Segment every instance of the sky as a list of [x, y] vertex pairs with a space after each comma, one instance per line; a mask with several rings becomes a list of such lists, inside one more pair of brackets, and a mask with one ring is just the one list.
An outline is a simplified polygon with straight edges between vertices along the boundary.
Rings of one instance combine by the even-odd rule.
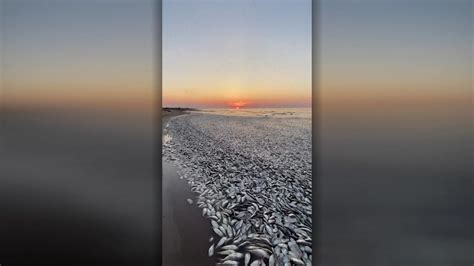
[[179, 1], [163, 0], [163, 106], [178, 106], [218, 108], [224, 107], [309, 107], [311, 103], [311, 0], [286, 1], [280, 0], [275, 1], [257, 0], [205, 1], [183, 0]]
[[75, 106], [81, 108], [109, 107], [123, 109], [149, 108], [154, 104], [156, 91], [155, 76], [156, 67], [155, 48], [155, 10], [153, 0], [72, 0], [68, 1], [56, 0], [2, 0], [0, 5], [1, 11], [1, 49], [2, 97], [5, 104], [28, 106]]

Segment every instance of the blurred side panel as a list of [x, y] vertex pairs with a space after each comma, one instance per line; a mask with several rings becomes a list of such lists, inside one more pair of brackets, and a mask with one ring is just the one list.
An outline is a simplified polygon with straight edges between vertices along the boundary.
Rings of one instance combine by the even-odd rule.
[[1, 120], [0, 143], [0, 265], [155, 265], [157, 231], [156, 220], [157, 194], [155, 172], [155, 112], [156, 106], [155, 61], [155, 4], [154, 0], [114, 1], [1, 0]]
[[472, 50], [473, 2], [468, 0], [438, 1], [399, 1], [383, 0], [377, 1], [321, 0], [317, 27], [319, 36], [318, 63], [319, 145], [320, 154], [318, 183], [319, 197], [319, 239], [320, 265], [356, 266], [412, 265], [423, 266], [470, 265], [474, 262], [474, 224], [473, 161]]

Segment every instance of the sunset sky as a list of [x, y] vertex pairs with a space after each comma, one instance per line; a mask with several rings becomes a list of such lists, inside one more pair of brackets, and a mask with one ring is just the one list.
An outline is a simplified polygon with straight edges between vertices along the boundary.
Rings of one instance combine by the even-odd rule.
[[[130, 109], [155, 106], [158, 89], [156, 82], [155, 39], [156, 25], [153, 0], [131, 0], [108, 1], [78, 0], [66, 1], [2, 0], [0, 5], [2, 97], [3, 103], [48, 106], [111, 106], [115, 108]], [[310, 0], [232, 0], [228, 1], [194, 0], [164, 0], [163, 5], [163, 106], [216, 107], [299, 107], [311, 105], [311, 13]], [[321, 0], [317, 28], [319, 42], [314, 44], [317, 50], [318, 90], [315, 96], [335, 108], [342, 108], [356, 101], [377, 105], [378, 101], [444, 102], [455, 104], [471, 95], [472, 83], [472, 19], [473, 3], [469, 0], [402, 1], [383, 0], [377, 1]]]
[[176, 1], [164, 0], [163, 5], [163, 106], [226, 107], [238, 105], [242, 107], [309, 107], [311, 103], [311, 0], [281, 1], [246, 0], [234, 1]]

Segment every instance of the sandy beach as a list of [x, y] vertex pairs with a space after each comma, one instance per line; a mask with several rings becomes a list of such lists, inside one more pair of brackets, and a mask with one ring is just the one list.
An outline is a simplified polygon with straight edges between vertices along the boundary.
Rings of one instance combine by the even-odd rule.
[[[311, 136], [311, 117], [301, 117], [298, 112], [277, 111], [242, 112], [238, 114], [209, 112], [195, 112], [185, 115], [175, 114], [172, 119], [165, 119], [163, 154], [164, 174], [163, 178], [164, 194], [175, 191], [171, 197], [167, 196], [163, 197], [164, 214], [173, 215], [166, 208], [181, 209], [179, 205], [191, 207], [184, 216], [174, 213], [175, 222], [183, 222], [196, 228], [192, 234], [194, 243], [186, 243], [203, 250], [195, 252], [214, 260], [201, 265], [212, 265], [217, 262], [232, 265], [311, 265], [312, 253]], [[186, 231], [170, 234], [168, 240], [171, 244], [164, 248], [164, 254], [177, 250], [188, 256], [179, 246], [186, 237]], [[164, 217], [163, 224], [164, 237], [173, 225], [168, 225]], [[186, 198], [190, 190], [195, 197]], [[192, 200], [192, 204], [186, 203], [188, 199]], [[168, 223], [174, 219], [168, 217]], [[193, 210], [197, 210], [196, 217]]]

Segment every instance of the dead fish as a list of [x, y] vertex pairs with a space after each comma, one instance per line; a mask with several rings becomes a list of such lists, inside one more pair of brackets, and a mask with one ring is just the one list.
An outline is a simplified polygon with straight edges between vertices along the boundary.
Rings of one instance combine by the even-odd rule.
[[240, 264], [236, 261], [231, 260], [228, 260], [224, 261], [220, 263], [216, 264], [219, 265], [223, 265], [221, 266], [228, 265], [238, 265]]
[[269, 225], [265, 225], [265, 228], [268, 234], [271, 235], [272, 235], [272, 230], [270, 226]]
[[253, 249], [249, 250], [249, 252], [260, 258], [268, 258], [269, 256], [269, 254], [265, 251], [263, 249], [255, 248], [257, 249]]
[[298, 265], [304, 265], [304, 262], [301, 260], [297, 258], [293, 257], [292, 258], [291, 256], [290, 261]]
[[227, 246], [223, 246], [222, 249], [227, 250], [227, 249], [232, 250], [236, 250], [239, 248], [235, 245], [225, 245]]
[[224, 250], [217, 253], [224, 256], [225, 256], [229, 255], [233, 253], [235, 253], [235, 251], [233, 250]]
[[226, 207], [226, 206], [229, 201], [227, 200], [226, 200], [222, 203], [222, 207]]
[[216, 247], [219, 247], [224, 244], [227, 240], [227, 238], [226, 237], [222, 237], [217, 244]]
[[281, 251], [281, 248], [278, 246], [274, 248], [274, 253], [278, 256]]
[[242, 240], [242, 237], [240, 236], [236, 238], [233, 240], [234, 245], [235, 244], [239, 244]]
[[260, 265], [260, 261], [256, 260], [255, 260], [249, 265], [252, 266], [259, 266]]
[[242, 247], [251, 243], [249, 241], [246, 241], [242, 242], [240, 245], [239, 243], [239, 247]]
[[212, 228], [215, 233], [221, 237], [222, 237], [225, 235], [217, 228], [214, 227]]
[[211, 246], [208, 251], [208, 254], [210, 258], [214, 253], [214, 244], [212, 245]]
[[244, 258], [245, 262], [245, 266], [247, 266], [249, 264], [251, 256], [249, 253], [246, 253], [245, 256], [245, 260]]
[[233, 236], [233, 230], [232, 229], [229, 225], [225, 228], [228, 230], [226, 230], [228, 235], [231, 237]]
[[308, 246], [312, 246], [312, 243], [311, 243], [307, 241], [302, 239], [298, 239], [296, 242], [299, 244], [305, 245]]
[[223, 234], [224, 236], [227, 232], [227, 231], [223, 226], [219, 226], [219, 228], [218, 228]]
[[193, 200], [188, 198], [187, 201], [189, 204], [193, 204]]
[[244, 257], [245, 256], [241, 253], [235, 252], [231, 254], [230, 254], [223, 259], [224, 260], [238, 260]]
[[[263, 160], [250, 155], [228, 153], [227, 144], [233, 145], [243, 140], [243, 151], [254, 148], [255, 152], [269, 144], [273, 145], [271, 135], [264, 134], [269, 141], [262, 141], [262, 146], [258, 143], [259, 137], [246, 140], [240, 136], [234, 136], [232, 131], [225, 127], [207, 136], [206, 128], [215, 124], [212, 118], [203, 118], [203, 123], [191, 123], [184, 118], [175, 120], [176, 124], [170, 123], [168, 129], [176, 141], [171, 142], [169, 149], [165, 147], [164, 151], [174, 158], [183, 171], [178, 174], [183, 176], [197, 196], [192, 198], [194, 204], [200, 208], [204, 216], [213, 220], [216, 224], [211, 223], [214, 239], [209, 243], [214, 245], [214, 256], [220, 252], [245, 250], [245, 260], [248, 256], [247, 266], [251, 262], [255, 265], [273, 264], [282, 265], [296, 264], [289, 257], [293, 257], [307, 264], [311, 259], [311, 205], [312, 195], [310, 178], [311, 174], [311, 163], [299, 156], [311, 151], [302, 146], [296, 150], [282, 151], [278, 145], [268, 146], [274, 161]], [[264, 250], [269, 257], [259, 257], [248, 250]], [[220, 249], [225, 245], [238, 247], [238, 249]], [[237, 260], [228, 260], [230, 265], [236, 264]], [[277, 246], [280, 244], [287, 243], [290, 239], [293, 244]], [[192, 127], [198, 130], [185, 130]], [[232, 135], [229, 139], [221, 137]], [[256, 234], [250, 238], [248, 234]], [[220, 241], [220, 246], [214, 243]], [[244, 262], [242, 257], [240, 265]], [[222, 264], [227, 260], [221, 260]]]
[[275, 259], [273, 254], [272, 254], [269, 259], [269, 266], [274, 266], [275, 264]]
[[235, 226], [236, 229], [240, 229], [242, 227], [243, 221], [244, 220], [241, 220], [237, 222]]

